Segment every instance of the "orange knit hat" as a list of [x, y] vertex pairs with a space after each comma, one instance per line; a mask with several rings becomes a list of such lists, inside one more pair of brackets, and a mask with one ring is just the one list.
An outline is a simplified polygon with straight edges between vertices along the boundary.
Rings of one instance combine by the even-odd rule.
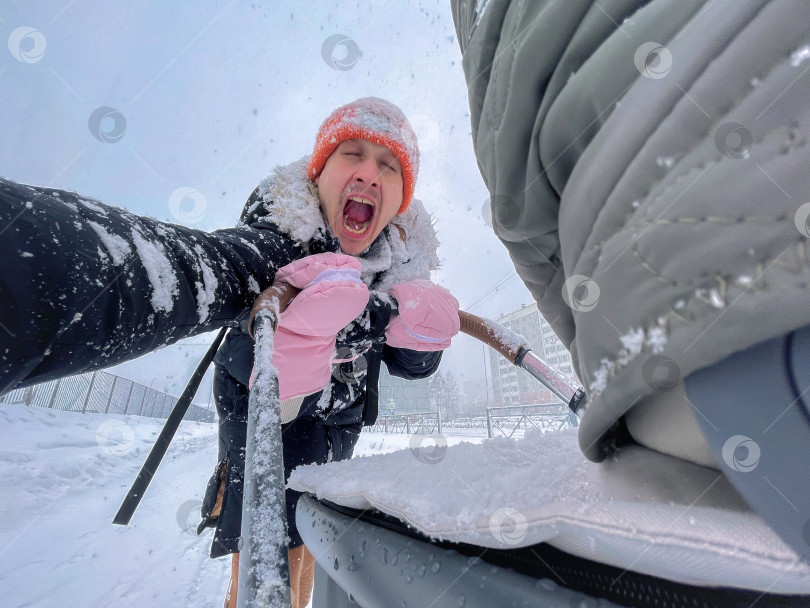
[[412, 199], [419, 168], [419, 151], [416, 136], [406, 117], [398, 107], [388, 101], [374, 97], [366, 97], [337, 108], [323, 123], [318, 132], [312, 156], [308, 168], [308, 176], [314, 180], [321, 172], [328, 158], [343, 141], [350, 139], [362, 139], [388, 147], [399, 160], [402, 168], [403, 188], [403, 200], [397, 214], [405, 213]]

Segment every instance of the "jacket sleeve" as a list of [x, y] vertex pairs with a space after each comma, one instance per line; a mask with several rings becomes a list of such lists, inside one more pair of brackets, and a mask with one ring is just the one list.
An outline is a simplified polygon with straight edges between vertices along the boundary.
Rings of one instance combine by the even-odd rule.
[[423, 379], [433, 374], [439, 367], [443, 351], [424, 352], [401, 348], [394, 348], [387, 345], [383, 347], [383, 359], [390, 374], [399, 377], [411, 380]]
[[240, 328], [233, 328], [228, 333], [223, 344], [214, 357], [214, 362], [224, 367], [231, 376], [244, 386], [249, 386], [254, 363], [254, 341], [248, 334]]
[[54, 378], [118, 364], [189, 336], [210, 331], [229, 323], [250, 306], [259, 291], [271, 285], [276, 269], [302, 255], [299, 247], [266, 222], [208, 233], [139, 216], [65, 191], [27, 186], [0, 178], [0, 392]]

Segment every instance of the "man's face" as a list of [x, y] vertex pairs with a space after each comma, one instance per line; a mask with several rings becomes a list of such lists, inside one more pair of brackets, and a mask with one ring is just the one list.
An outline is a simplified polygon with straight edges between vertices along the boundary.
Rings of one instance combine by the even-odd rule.
[[392, 151], [385, 146], [361, 139], [353, 139], [342, 142], [329, 157], [322, 171], [315, 181], [318, 186], [320, 202], [334, 236], [338, 237], [342, 252], [357, 256], [366, 250], [398, 211], [403, 201], [403, 184], [401, 164]]

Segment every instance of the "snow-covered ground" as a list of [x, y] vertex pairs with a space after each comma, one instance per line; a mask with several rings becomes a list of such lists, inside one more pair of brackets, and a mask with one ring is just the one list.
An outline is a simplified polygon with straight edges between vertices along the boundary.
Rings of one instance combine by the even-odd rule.
[[[160, 430], [164, 421], [132, 416], [72, 413], [18, 405], [0, 405], [0, 523], [0, 605], [10, 608], [188, 606], [199, 608], [222, 606], [230, 565], [228, 558], [213, 560], [208, 557], [212, 531], [196, 536], [201, 496], [216, 460], [216, 427], [212, 424], [183, 422], [129, 527], [110, 523]], [[409, 447], [409, 436], [362, 433], [356, 455], [384, 454]], [[480, 440], [454, 436], [447, 443]]]

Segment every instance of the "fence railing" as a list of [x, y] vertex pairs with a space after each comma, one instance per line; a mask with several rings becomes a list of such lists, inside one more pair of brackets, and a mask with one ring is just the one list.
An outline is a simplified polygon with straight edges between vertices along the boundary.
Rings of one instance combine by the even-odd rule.
[[426, 413], [391, 415], [380, 415], [374, 425], [368, 427], [370, 431], [386, 433], [422, 434], [429, 435], [434, 433], [441, 434], [442, 430], [442, 422], [440, 413], [436, 412], [426, 412]]
[[485, 416], [466, 418], [459, 418], [443, 421], [440, 414], [435, 412], [414, 414], [380, 415], [373, 426], [369, 427], [369, 431], [396, 434], [423, 434], [442, 433], [442, 428], [463, 429], [486, 428], [488, 438], [501, 435], [511, 438], [520, 430], [524, 431], [533, 428], [544, 430], [561, 430], [578, 422], [576, 416], [572, 415], [565, 404], [551, 405], [519, 405], [487, 408]]
[[[178, 398], [122, 377], [101, 371], [97, 371], [58, 379], [24, 388], [17, 389], [0, 396], [0, 403], [17, 404], [83, 413], [88, 412], [135, 415], [159, 418], [167, 418]], [[192, 404], [183, 419], [212, 423], [216, 418], [213, 412]]]
[[486, 422], [488, 438], [492, 438], [496, 432], [510, 438], [520, 429], [526, 430], [533, 428], [544, 430], [561, 430], [572, 424], [576, 425], [576, 416], [571, 415], [566, 405], [560, 404], [558, 405], [530, 405], [495, 407], [487, 408]]

